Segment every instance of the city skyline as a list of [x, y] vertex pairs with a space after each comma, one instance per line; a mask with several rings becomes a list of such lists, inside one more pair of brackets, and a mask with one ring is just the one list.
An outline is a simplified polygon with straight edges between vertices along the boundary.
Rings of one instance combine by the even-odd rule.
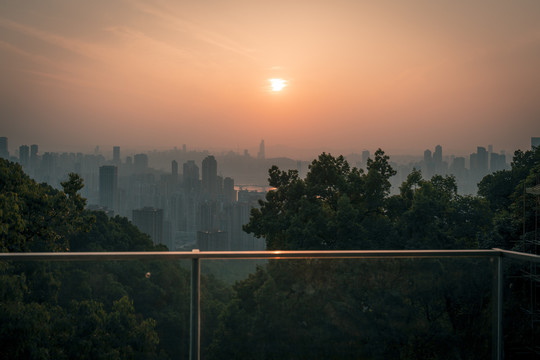
[[[265, 146], [263, 138], [258, 146], [253, 146], [249, 148], [226, 148], [194, 146], [189, 148], [184, 144], [172, 147], [165, 146], [148, 148], [139, 147], [125, 148], [119, 145], [66, 148], [60, 146], [44, 147], [40, 144], [31, 143], [27, 141], [15, 145], [7, 136], [0, 136], [0, 156], [7, 158], [12, 157], [20, 160], [20, 150], [33, 147], [35, 157], [39, 148], [39, 154], [52, 153], [58, 154], [73, 153], [101, 155], [115, 163], [127, 157], [132, 158], [137, 155], [157, 154], [169, 152], [198, 153], [205, 153], [222, 156], [233, 154], [251, 157], [255, 159], [270, 159], [287, 158], [293, 160], [306, 161], [310, 162], [323, 152], [338, 155], [358, 157], [365, 153], [373, 152], [381, 147], [370, 149], [359, 147], [348, 152], [337, 149], [321, 148], [302, 149], [277, 145]], [[453, 147], [444, 147], [444, 158], [452, 158], [458, 156], [468, 156], [480, 147], [491, 148], [490, 152], [506, 154], [509, 162], [516, 150], [526, 151], [530, 149], [534, 142], [538, 142], [539, 137], [531, 136], [523, 147], [512, 149], [505, 149], [496, 144], [477, 144], [468, 148], [457, 150]], [[424, 149], [401, 153], [382, 150], [399, 162], [408, 162], [415, 159], [422, 159], [427, 151], [441, 147], [441, 143], [433, 142]], [[168, 166], [157, 167], [164, 170]], [[269, 156], [265, 156], [265, 152], [270, 152]]]
[[[183, 144], [201, 149], [248, 149], [255, 156], [260, 139], [266, 140], [266, 156], [282, 156], [287, 148], [290, 157], [304, 158], [308, 148], [311, 157], [321, 152], [348, 153], [381, 148], [388, 153], [419, 153], [438, 144], [452, 153], [468, 154], [478, 146], [493, 145], [508, 152], [529, 148], [529, 137], [537, 135], [540, 109], [536, 96], [540, 91], [540, 52], [540, 3], [532, 1], [492, 1], [439, 3], [417, 0], [405, 3], [360, 1], [255, 3], [247, 1], [192, 3], [167, 0], [77, 3], [61, 0], [44, 3], [3, 2], [0, 6], [0, 55], [4, 63], [0, 70], [0, 113], [3, 134], [14, 144], [39, 144], [45, 151], [87, 151], [98, 145], [104, 148], [115, 146], [140, 150], [172, 148]], [[277, 81], [280, 92], [271, 88]]]

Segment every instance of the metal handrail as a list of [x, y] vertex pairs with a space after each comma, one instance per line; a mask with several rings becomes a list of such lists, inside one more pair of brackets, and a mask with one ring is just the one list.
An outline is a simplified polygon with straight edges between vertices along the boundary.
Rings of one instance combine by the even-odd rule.
[[428, 258], [455, 257], [459, 258], [484, 257], [495, 259], [494, 268], [493, 317], [495, 324], [493, 328], [493, 359], [501, 360], [503, 355], [502, 340], [502, 300], [503, 275], [502, 262], [503, 258], [507, 258], [540, 263], [540, 256], [494, 248], [483, 250], [361, 250], [327, 251], [318, 250], [308, 251], [204, 251], [194, 250], [190, 252], [90, 252], [0, 253], [0, 261], [87, 261], [120, 260], [191, 260], [192, 266], [191, 276], [190, 359], [200, 359], [200, 260], [225, 259], [313, 259], [317, 258], [350, 259], [407, 258]]
[[231, 259], [286, 259], [331, 258], [424, 258], [447, 257], [492, 257], [501, 256], [501, 252], [506, 252], [505, 250], [495, 249], [487, 250], [360, 250], [326, 251], [321, 250], [305, 251], [202, 251], [196, 250], [183, 252], [179, 251], [133, 252], [32, 252], [10, 253], [0, 253], [0, 260], [36, 261], [40, 260], [55, 261], [84, 261], [107, 260], [156, 260]]

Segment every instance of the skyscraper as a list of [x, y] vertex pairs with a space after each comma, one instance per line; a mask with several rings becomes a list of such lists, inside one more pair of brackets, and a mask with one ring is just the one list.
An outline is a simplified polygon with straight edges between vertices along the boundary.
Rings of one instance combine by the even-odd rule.
[[172, 179], [175, 184], [178, 180], [178, 163], [176, 160], [172, 160], [171, 165], [171, 169]]
[[139, 172], [143, 172], [147, 170], [148, 166], [148, 156], [145, 154], [140, 153], [142, 154], [135, 154], [134, 157], [134, 165], [135, 171]]
[[154, 244], [163, 244], [163, 228], [164, 222], [163, 213], [163, 209], [158, 209], [151, 207], [145, 207], [141, 209], [136, 209], [132, 210], [132, 220], [133, 224], [139, 228], [139, 230], [147, 234], [151, 237]]
[[19, 148], [19, 162], [23, 167], [27, 167], [29, 163], [29, 149], [28, 145], [21, 145]]
[[210, 196], [214, 196], [218, 194], [217, 168], [217, 162], [214, 156], [211, 155], [202, 160], [202, 191], [210, 195]]
[[477, 167], [480, 175], [483, 176], [487, 174], [488, 170], [488, 153], [484, 147], [477, 147]]
[[38, 153], [38, 145], [36, 144], [34, 144], [30, 146], [30, 161], [37, 159]]
[[[540, 146], [540, 137], [531, 137], [531, 148], [533, 149]], [[1, 142], [1, 137], [0, 140]], [[7, 143], [7, 140], [6, 141]], [[7, 148], [7, 145], [6, 146]]]
[[424, 152], [424, 162], [427, 163], [431, 162], [432, 160], [432, 154], [431, 150], [427, 149]]
[[490, 160], [490, 171], [493, 172], [503, 170], [505, 170], [506, 166], [506, 158], [505, 154], [491, 153]]
[[103, 206], [111, 210], [116, 210], [117, 188], [118, 178], [117, 171], [117, 167], [108, 165], [106, 166], [101, 166], [99, 169], [99, 205]]
[[36, 144], [34, 144], [30, 146], [30, 153], [29, 164], [32, 171], [35, 172], [39, 164], [38, 151], [38, 145]]
[[8, 138], [6, 137], [0, 137], [0, 157], [7, 159], [9, 158], [8, 143]]
[[223, 182], [223, 194], [226, 201], [231, 202], [235, 202], [236, 200], [236, 192], [234, 188], [234, 179], [230, 178], [231, 177], [226, 177]]
[[259, 147], [259, 151], [257, 157], [259, 159], [265, 159], [265, 147], [264, 140], [262, 140]]
[[118, 146], [114, 146], [113, 149], [113, 162], [118, 165], [119, 163], [120, 165], [120, 147]]
[[433, 154], [433, 160], [435, 163], [436, 164], [440, 164], [442, 161], [442, 147], [439, 145], [438, 144], [435, 148], [435, 152]]
[[362, 163], [364, 167], [365, 167], [370, 156], [370, 151], [368, 150], [363, 150], [362, 153]]
[[186, 192], [191, 192], [195, 191], [198, 187], [199, 183], [199, 169], [193, 160], [189, 160], [183, 164], [183, 187]]

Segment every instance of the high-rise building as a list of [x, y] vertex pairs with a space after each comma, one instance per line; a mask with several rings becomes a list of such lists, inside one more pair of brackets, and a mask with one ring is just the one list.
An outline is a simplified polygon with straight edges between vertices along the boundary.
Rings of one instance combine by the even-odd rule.
[[214, 156], [211, 155], [202, 160], [202, 191], [210, 196], [214, 196], [218, 194], [217, 164], [217, 162]]
[[259, 147], [259, 151], [257, 157], [259, 159], [265, 159], [265, 147], [264, 140], [262, 140]]
[[19, 162], [23, 167], [27, 167], [29, 163], [29, 154], [30, 154], [28, 145], [21, 145], [19, 148]]
[[483, 176], [488, 173], [488, 153], [484, 147], [477, 147], [477, 168], [479, 172], [480, 175]]
[[113, 149], [113, 162], [118, 165], [119, 163], [120, 165], [120, 146], [114, 146]]
[[463, 157], [455, 157], [452, 163], [451, 170], [453, 173], [457, 172], [461, 172], [465, 170], [465, 158]]
[[118, 189], [118, 168], [115, 166], [107, 165], [99, 167], [99, 205], [105, 207], [109, 210], [116, 210], [116, 204]]
[[435, 163], [436, 164], [440, 164], [442, 161], [442, 147], [439, 145], [438, 144], [435, 148], [435, 152], [433, 154], [433, 160]]
[[231, 250], [228, 241], [228, 234], [224, 231], [219, 230], [215, 231], [197, 231], [197, 248], [203, 251], [227, 251]]
[[163, 209], [159, 209], [152, 207], [145, 207], [141, 209], [136, 209], [132, 210], [132, 220], [133, 224], [139, 228], [139, 230], [147, 234], [151, 237], [154, 244], [163, 244], [163, 228], [164, 224]]
[[[422, 168], [422, 174], [423, 174], [425, 178], [429, 179], [430, 178], [434, 175], [435, 171], [435, 163], [434, 163], [431, 150], [427, 149], [424, 152], [424, 162]], [[442, 148], [441, 151], [442, 153]]]
[[[540, 146], [540, 137], [531, 137], [531, 148], [533, 149]], [[1, 142], [1, 138], [0, 140]], [[7, 140], [6, 141], [7, 143]], [[7, 148], [7, 145], [6, 146]]]
[[0, 157], [3, 158], [7, 159], [9, 158], [8, 143], [8, 138], [6, 137], [0, 137]]
[[30, 146], [30, 161], [37, 159], [38, 153], [38, 145], [36, 144], [34, 144]]
[[470, 156], [469, 165], [469, 169], [473, 172], [477, 171], [478, 165], [478, 159], [477, 153], [471, 153]]
[[506, 168], [506, 158], [505, 154], [491, 153], [490, 162], [490, 171], [494, 172], [496, 171], [505, 170]]
[[34, 144], [30, 146], [30, 153], [29, 164], [33, 171], [34, 170], [35, 171], [38, 166], [39, 162], [38, 153], [38, 145], [36, 144]]
[[171, 165], [171, 169], [172, 179], [175, 184], [178, 180], [178, 163], [176, 160], [172, 160]]
[[370, 157], [370, 151], [368, 150], [363, 150], [362, 153], [362, 163], [364, 167], [365, 165], [366, 167], [367, 161]]
[[145, 154], [140, 153], [142, 154], [135, 154], [134, 157], [134, 167], [136, 172], [144, 172], [147, 170], [148, 166], [148, 156]]
[[189, 160], [183, 164], [183, 187], [186, 192], [193, 192], [197, 190], [199, 186], [199, 169], [193, 160]]
[[234, 179], [230, 178], [231, 177], [226, 177], [223, 182], [223, 194], [226, 201], [231, 202], [231, 203], [236, 201], [236, 191], [234, 188]]
[[432, 160], [432, 154], [431, 150], [427, 149], [424, 152], [424, 162], [427, 163], [431, 162]]

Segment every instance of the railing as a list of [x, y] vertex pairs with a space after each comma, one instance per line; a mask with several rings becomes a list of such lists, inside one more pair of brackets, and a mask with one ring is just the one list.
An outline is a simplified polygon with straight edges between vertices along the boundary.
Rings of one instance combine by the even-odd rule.
[[489, 258], [493, 265], [492, 316], [493, 320], [492, 333], [492, 358], [501, 360], [503, 356], [502, 338], [503, 298], [503, 259], [512, 259], [536, 264], [540, 264], [540, 256], [497, 249], [489, 250], [394, 250], [386, 251], [273, 251], [201, 252], [197, 250], [190, 252], [104, 252], [78, 253], [74, 252], [58, 253], [0, 253], [0, 260], [25, 261], [98, 261], [123, 260], [191, 260], [191, 274], [190, 349], [189, 353], [190, 359], [200, 359], [200, 325], [201, 313], [200, 309], [201, 297], [200, 291], [201, 277], [201, 260], [260, 259], [411, 259], [434, 258]]

